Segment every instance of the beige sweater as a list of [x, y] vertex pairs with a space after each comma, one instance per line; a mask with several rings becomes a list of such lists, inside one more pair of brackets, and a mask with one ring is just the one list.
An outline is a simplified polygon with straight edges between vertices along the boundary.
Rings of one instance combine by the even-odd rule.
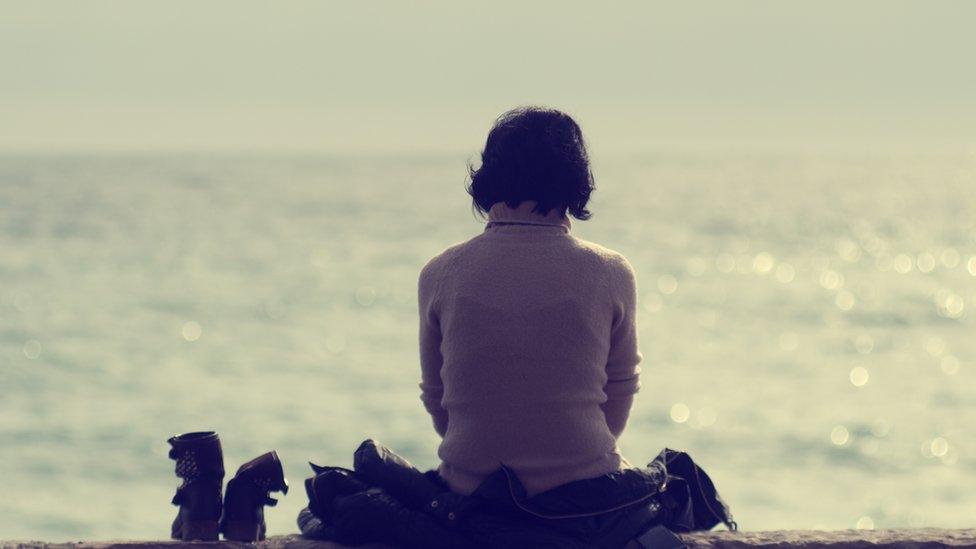
[[454, 491], [467, 494], [503, 463], [514, 470], [531, 495], [570, 481], [598, 476], [630, 465], [619, 454], [616, 441], [624, 429], [638, 383], [640, 368], [635, 314], [637, 295], [634, 270], [621, 254], [570, 235], [571, 221], [552, 210], [545, 216], [530, 211], [535, 203], [528, 201], [513, 209], [500, 202], [491, 207], [485, 231], [467, 241], [450, 247], [427, 263], [419, 276], [421, 398], [442, 438], [438, 471]]

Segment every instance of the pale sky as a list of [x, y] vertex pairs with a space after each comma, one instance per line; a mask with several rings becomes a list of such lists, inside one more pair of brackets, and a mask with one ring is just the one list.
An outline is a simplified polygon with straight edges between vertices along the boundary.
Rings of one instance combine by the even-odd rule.
[[282, 150], [362, 152], [471, 151], [480, 147], [494, 116], [518, 104], [545, 104], [568, 111], [579, 119], [591, 143], [598, 148], [638, 148], [659, 143], [838, 142], [867, 143], [976, 143], [976, 2], [965, 0], [809, 0], [733, 0], [657, 2], [261, 1], [0, 1], [0, 151]]

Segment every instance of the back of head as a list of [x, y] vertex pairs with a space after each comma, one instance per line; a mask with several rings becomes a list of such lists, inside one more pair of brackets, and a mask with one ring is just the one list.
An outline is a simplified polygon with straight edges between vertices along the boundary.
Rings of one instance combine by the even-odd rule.
[[587, 219], [592, 215], [585, 207], [595, 187], [584, 140], [580, 127], [570, 116], [558, 110], [538, 107], [520, 107], [507, 112], [497, 119], [489, 134], [482, 154], [480, 168], [469, 167], [470, 183], [467, 189], [473, 200], [474, 207], [484, 215], [494, 203], [503, 202], [512, 207], [526, 200], [537, 201], [536, 211], [544, 215], [553, 209], [581, 220]]

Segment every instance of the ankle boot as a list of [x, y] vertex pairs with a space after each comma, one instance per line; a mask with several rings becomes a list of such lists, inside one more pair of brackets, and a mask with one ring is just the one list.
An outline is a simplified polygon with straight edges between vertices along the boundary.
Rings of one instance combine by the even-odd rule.
[[184, 481], [178, 488], [172, 502], [180, 507], [172, 526], [171, 538], [187, 541], [194, 540], [214, 541], [218, 540], [218, 523], [222, 509], [222, 488], [224, 473], [222, 450], [218, 435], [213, 431], [181, 434], [171, 437], [168, 441], [171, 446], [169, 458], [176, 461], [175, 474]]
[[282, 492], [287, 494], [288, 486], [281, 463], [276, 453], [272, 451], [242, 465], [232, 480], [228, 481], [222, 516], [220, 520], [220, 529], [226, 540], [249, 542], [264, 540], [266, 529], [264, 517], [264, 506], [274, 506], [278, 501], [270, 497], [270, 492]]

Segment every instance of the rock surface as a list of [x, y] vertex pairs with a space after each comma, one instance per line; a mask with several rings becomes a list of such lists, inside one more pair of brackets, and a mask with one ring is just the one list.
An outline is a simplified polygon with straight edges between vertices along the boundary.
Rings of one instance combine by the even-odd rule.
[[[691, 534], [682, 536], [689, 548], [759, 548], [776, 549], [797, 548], [808, 549], [831, 548], [911, 548], [924, 549], [941, 547], [968, 548], [976, 549], [976, 529], [947, 530], [943, 529], [900, 529], [893, 530], [799, 531], [739, 532], [727, 532], [721, 531]], [[306, 540], [296, 535], [272, 537], [258, 544], [245, 544], [229, 542], [215, 542], [125, 541], [50, 543], [36, 541], [22, 542], [0, 542], [2, 549], [172, 549], [234, 549], [245, 546], [263, 549], [346, 549], [339, 544]], [[364, 549], [388, 549], [384, 545], [359, 546]]]

